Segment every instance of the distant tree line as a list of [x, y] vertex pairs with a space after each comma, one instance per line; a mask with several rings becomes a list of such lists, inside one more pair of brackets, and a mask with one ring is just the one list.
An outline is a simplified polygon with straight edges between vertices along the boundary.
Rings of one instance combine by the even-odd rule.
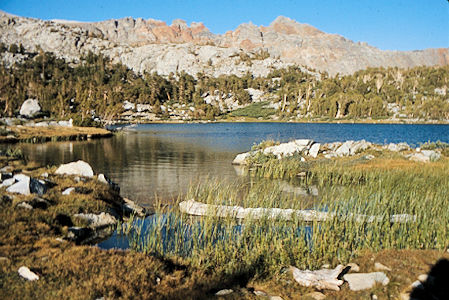
[[[267, 77], [254, 77], [250, 72], [241, 77], [233, 75], [214, 78], [200, 73], [195, 78], [184, 72], [163, 77], [155, 73], [137, 74], [122, 64], [113, 64], [105, 57], [91, 53], [81, 58], [80, 63], [76, 65], [69, 64], [50, 53], [41, 51], [30, 54], [24, 62], [15, 64], [11, 67], [0, 65], [0, 112], [2, 116], [12, 116], [19, 110], [23, 101], [29, 98], [37, 98], [43, 109], [52, 117], [60, 119], [74, 118], [76, 123], [82, 125], [90, 125], [93, 115], [105, 120], [112, 120], [123, 111], [122, 105], [125, 100], [138, 104], [150, 104], [156, 114], [167, 117], [167, 110], [162, 110], [160, 105], [169, 106], [177, 103], [195, 107], [194, 119], [213, 119], [225, 113], [212, 104], [206, 104], [202, 96], [209, 94], [232, 95], [239, 104], [250, 104], [252, 100], [247, 88], [258, 89], [277, 96], [279, 117], [314, 118], [382, 118], [390, 116], [386, 105], [398, 107], [401, 113], [413, 118], [438, 119], [449, 119], [449, 102], [448, 98], [449, 74], [449, 67], [418, 67], [406, 70], [395, 68], [370, 68], [351, 75], [330, 77], [324, 73], [303, 72], [298, 66], [272, 71]], [[0, 44], [0, 53], [9, 52], [15, 54], [26, 52], [20, 44], [7, 46]]]

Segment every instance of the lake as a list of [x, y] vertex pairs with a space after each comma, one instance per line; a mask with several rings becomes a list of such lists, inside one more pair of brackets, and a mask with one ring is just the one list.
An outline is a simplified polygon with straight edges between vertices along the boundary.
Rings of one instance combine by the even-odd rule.
[[[122, 195], [138, 202], [143, 205], [151, 205], [157, 197], [162, 201], [171, 201], [186, 192], [190, 184], [209, 178], [236, 179], [238, 175], [231, 163], [237, 153], [246, 152], [255, 144], [266, 139], [285, 141], [302, 138], [312, 139], [323, 143], [328, 142], [363, 139], [378, 144], [405, 142], [415, 146], [428, 141], [436, 141], [449, 142], [449, 125], [361, 124], [316, 124], [294, 123], [208, 123], [204, 124], [150, 124], [138, 125], [130, 131], [124, 131], [111, 138], [80, 142], [63, 142], [40, 144], [18, 144], [29, 159], [44, 165], [55, 165], [81, 159], [91, 164], [96, 173], [104, 173], [120, 185]], [[11, 147], [2, 144], [2, 148]]]

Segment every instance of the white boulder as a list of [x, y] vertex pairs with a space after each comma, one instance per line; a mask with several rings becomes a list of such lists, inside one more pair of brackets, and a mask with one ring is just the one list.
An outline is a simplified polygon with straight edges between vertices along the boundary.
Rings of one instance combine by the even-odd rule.
[[37, 114], [37, 113], [41, 111], [41, 108], [37, 99], [26, 99], [28, 100], [24, 101], [19, 111], [20, 115], [30, 118]]
[[339, 280], [338, 277], [342, 272], [344, 268], [343, 265], [339, 265], [334, 269], [324, 269], [312, 271], [310, 270], [300, 270], [296, 267], [290, 266], [290, 270], [296, 282], [303, 286], [308, 287], [315, 287], [318, 289], [328, 289], [338, 291], [341, 289], [339, 288], [344, 282], [343, 280]]
[[87, 177], [93, 177], [94, 173], [92, 167], [87, 163], [81, 160], [78, 161], [60, 165], [58, 169], [56, 170], [55, 174], [62, 175], [75, 175]]
[[320, 148], [320, 143], [316, 143], [312, 145], [309, 150], [309, 156], [311, 156], [315, 158], [316, 158], [319, 152]]
[[379, 283], [383, 285], [387, 285], [389, 283], [389, 279], [384, 272], [373, 272], [371, 273], [356, 273], [346, 274], [343, 276], [344, 280], [348, 282], [349, 286], [352, 291], [357, 291], [369, 289], [375, 286], [376, 283]]
[[335, 151], [336, 155], [341, 156], [349, 156], [351, 153], [351, 147], [354, 142], [355, 141], [350, 140], [345, 142]]
[[18, 270], [19, 275], [24, 278], [30, 281], [32, 281], [39, 280], [39, 276], [33, 272], [27, 267], [25, 266], [21, 266]]
[[17, 182], [8, 187], [6, 191], [10, 193], [16, 193], [24, 195], [29, 195], [31, 194], [30, 187], [30, 177], [23, 174], [19, 174], [14, 176], [14, 179], [18, 181]]
[[246, 164], [246, 160], [251, 156], [251, 153], [249, 152], [245, 152], [247, 153], [242, 153], [237, 155], [234, 159], [232, 163], [234, 165], [242, 165]]

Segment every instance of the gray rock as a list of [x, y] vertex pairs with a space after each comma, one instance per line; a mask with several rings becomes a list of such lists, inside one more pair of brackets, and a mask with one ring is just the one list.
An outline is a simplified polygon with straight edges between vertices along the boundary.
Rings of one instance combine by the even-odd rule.
[[251, 152], [245, 152], [247, 153], [242, 153], [237, 155], [234, 159], [232, 163], [234, 165], [245, 165], [247, 162], [247, 160], [250, 156], [251, 158]]
[[350, 267], [349, 273], [350, 272], [358, 272], [360, 271], [360, 267], [356, 264], [354, 263], [350, 263], [346, 266], [349, 267]]
[[88, 226], [92, 228], [99, 228], [108, 226], [113, 225], [117, 223], [117, 219], [108, 213], [103, 212], [99, 214], [85, 214], [81, 213], [79, 214], [75, 214], [74, 217], [83, 220], [88, 223]]
[[316, 158], [319, 152], [320, 148], [320, 143], [316, 143], [312, 145], [309, 150], [309, 156], [311, 156], [315, 158]]
[[301, 140], [297, 140], [290, 142], [286, 143], [282, 143], [278, 145], [268, 147], [263, 150], [264, 155], [265, 154], [271, 154], [275, 155], [278, 159], [280, 159], [284, 157], [288, 157], [301, 152], [308, 149], [308, 146], [313, 142], [312, 140], [300, 139]]
[[28, 118], [31, 118], [40, 112], [41, 108], [39, 104], [38, 100], [34, 99], [26, 99], [28, 100], [24, 101], [20, 109], [20, 115], [24, 116]]
[[378, 271], [391, 271], [391, 268], [388, 267], [378, 262], [375, 262], [374, 267], [375, 270]]
[[18, 181], [12, 185], [8, 187], [6, 191], [10, 193], [18, 193], [24, 195], [30, 195], [30, 177], [22, 174], [18, 174], [13, 177]]
[[429, 158], [429, 161], [436, 161], [440, 159], [441, 158], [441, 154], [438, 152], [434, 150], [422, 150], [421, 153], [425, 156]]
[[234, 292], [232, 289], [223, 289], [215, 293], [216, 296], [223, 296], [228, 295]]
[[436, 161], [440, 159], [441, 158], [441, 154], [437, 151], [433, 150], [419, 150], [421, 151], [404, 156], [407, 158], [413, 161], [421, 162], [425, 162]]
[[399, 143], [397, 144], [391, 143], [385, 147], [387, 149], [394, 152], [398, 152], [403, 151], [410, 150], [410, 146], [406, 143]]
[[354, 142], [355, 141], [350, 140], [343, 143], [335, 152], [336, 155], [339, 156], [349, 156], [351, 153], [351, 148]]
[[344, 280], [348, 282], [349, 286], [352, 291], [357, 291], [369, 289], [373, 287], [377, 282], [383, 285], [387, 285], [389, 282], [389, 278], [382, 272], [374, 272], [372, 273], [358, 273], [346, 274], [343, 276]]
[[69, 119], [68, 121], [58, 121], [58, 125], [64, 127], [73, 127], [73, 119]]
[[110, 188], [115, 191], [119, 193], [120, 192], [120, 188], [118, 184], [114, 183], [110, 178], [103, 174], [99, 174], [98, 176], [98, 180], [103, 183], [109, 185]]
[[418, 280], [423, 283], [427, 281], [428, 277], [428, 275], [426, 274], [421, 274], [418, 276]]
[[78, 161], [60, 165], [58, 169], [56, 170], [55, 174], [62, 175], [75, 175], [87, 177], [93, 177], [94, 174], [91, 166], [87, 163], [81, 160]]
[[255, 290], [253, 293], [257, 296], [262, 297], [268, 297], [268, 294], [264, 292], [259, 290]]
[[21, 266], [18, 270], [19, 275], [24, 278], [30, 281], [32, 281], [39, 280], [39, 276], [33, 272], [27, 267], [25, 266]]
[[3, 187], [8, 187], [15, 183], [16, 181], [16, 179], [14, 178], [9, 178], [11, 179], [7, 179], [2, 182], [0, 186]]
[[31, 205], [25, 202], [22, 202], [18, 204], [17, 207], [19, 208], [23, 208], [28, 210], [32, 210], [34, 208]]
[[62, 193], [62, 195], [69, 195], [76, 189], [73, 187], [72, 187], [65, 189]]
[[125, 214], [130, 215], [136, 215], [140, 217], [145, 217], [148, 213], [144, 207], [138, 205], [133, 201], [127, 198], [123, 198], [124, 202], [125, 202], [122, 207], [123, 210]]
[[31, 193], [37, 194], [40, 196], [44, 195], [47, 192], [48, 188], [45, 182], [41, 180], [33, 179], [35, 178], [30, 178], [29, 187]]
[[370, 148], [372, 144], [369, 142], [364, 141], [366, 140], [361, 140], [353, 143], [350, 148], [350, 155], [354, 155], [364, 151]]

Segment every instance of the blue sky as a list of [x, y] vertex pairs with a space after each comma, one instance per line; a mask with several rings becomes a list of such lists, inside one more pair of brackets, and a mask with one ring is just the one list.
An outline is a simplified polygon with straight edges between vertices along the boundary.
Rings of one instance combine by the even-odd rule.
[[170, 25], [172, 20], [180, 18], [188, 22], [201, 21], [214, 33], [222, 33], [234, 29], [241, 23], [251, 22], [257, 25], [267, 25], [280, 15], [289, 17], [301, 23], [307, 23], [329, 33], [337, 33], [354, 41], [364, 41], [381, 49], [402, 50], [411, 50], [428, 48], [449, 47], [449, 2], [445, 0], [298, 0], [260, 0], [256, 1], [232, 0], [211, 1], [201, 0], [166, 0], [162, 1], [112, 0], [42, 0], [38, 1], [24, 0], [0, 0], [0, 9], [16, 15], [46, 19], [63, 19], [83, 21], [99, 21], [112, 18], [133, 17], [151, 18], [165, 21]]

